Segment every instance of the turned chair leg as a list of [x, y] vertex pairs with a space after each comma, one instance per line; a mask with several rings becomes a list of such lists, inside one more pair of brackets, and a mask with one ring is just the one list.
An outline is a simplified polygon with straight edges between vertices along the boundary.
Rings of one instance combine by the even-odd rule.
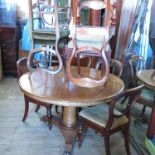
[[78, 126], [78, 135], [77, 136], [78, 140], [77, 138], [78, 144], [79, 149], [80, 148], [82, 143], [82, 129], [83, 131], [82, 127], [83, 128], [81, 124], [79, 125]]
[[104, 133], [104, 137], [105, 149], [106, 155], [111, 155], [110, 148], [110, 136], [106, 133], [105, 135]]
[[35, 111], [36, 112], [38, 112], [39, 108], [40, 110], [40, 105], [37, 105]]
[[122, 132], [124, 136], [125, 143], [127, 155], [131, 155], [129, 144], [129, 126], [126, 126], [126, 127], [122, 129]]
[[51, 112], [52, 108], [52, 105], [48, 106], [50, 107], [47, 107], [47, 111], [48, 125], [50, 131], [52, 127], [52, 110]]
[[143, 119], [146, 108], [146, 106], [144, 105], [142, 109], [142, 111], [140, 115], [140, 117], [142, 117]]
[[24, 122], [26, 119], [28, 115], [29, 105], [28, 97], [24, 95], [25, 104], [25, 108], [24, 115], [22, 121]]

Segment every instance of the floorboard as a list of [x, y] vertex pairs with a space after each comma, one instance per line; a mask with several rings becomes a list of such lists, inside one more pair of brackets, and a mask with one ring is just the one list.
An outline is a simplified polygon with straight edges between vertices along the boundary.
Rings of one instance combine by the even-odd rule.
[[[30, 104], [30, 108], [28, 116], [26, 123], [22, 122], [22, 118], [24, 109], [24, 104], [23, 95], [19, 88], [17, 83], [17, 79], [12, 77], [8, 77], [1, 81], [0, 82], [0, 155], [58, 155], [62, 155], [64, 150], [64, 140], [62, 135], [60, 131], [54, 125], [51, 131], [49, 131], [47, 124], [41, 121], [40, 119], [46, 112], [44, 108], [41, 108], [38, 113], [34, 112], [35, 108], [35, 104]], [[88, 130], [88, 131], [85, 137], [84, 142], [81, 148], [78, 149], [76, 142], [73, 151], [73, 155], [105, 155], [103, 137], [98, 134], [94, 133], [92, 130]], [[112, 155], [124, 155], [126, 154], [123, 140], [122, 136], [119, 132], [111, 137], [111, 149]], [[132, 155], [138, 155], [131, 145], [131, 148]]]

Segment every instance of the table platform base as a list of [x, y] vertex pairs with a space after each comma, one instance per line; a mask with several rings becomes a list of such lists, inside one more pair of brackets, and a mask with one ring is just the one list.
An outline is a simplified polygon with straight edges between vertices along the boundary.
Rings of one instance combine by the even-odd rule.
[[65, 150], [63, 155], [71, 155], [72, 153], [73, 146], [75, 142], [77, 134], [77, 127], [76, 125], [71, 127], [67, 127], [63, 124], [61, 119], [55, 116], [53, 116], [52, 121], [52, 123], [58, 127], [63, 135], [63, 136], [65, 140]]
[[[76, 108], [74, 107], [63, 107], [63, 116], [62, 118], [58, 116], [52, 115], [51, 119], [52, 124], [50, 126], [54, 125], [53, 124], [58, 128], [59, 128], [64, 138], [65, 142], [65, 147], [64, 154], [62, 155], [71, 155], [72, 153], [73, 146], [75, 142], [77, 135], [77, 122], [75, 118], [76, 116]], [[48, 120], [47, 116], [44, 116], [40, 119], [44, 122], [48, 121]]]

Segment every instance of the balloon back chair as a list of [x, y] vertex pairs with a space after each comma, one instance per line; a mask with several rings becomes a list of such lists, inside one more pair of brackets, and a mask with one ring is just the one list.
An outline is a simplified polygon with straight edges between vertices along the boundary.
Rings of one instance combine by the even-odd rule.
[[[146, 69], [146, 65], [144, 57], [136, 55], [132, 55], [130, 59], [129, 60], [129, 64], [131, 72], [131, 78], [130, 87], [134, 87], [138, 85], [139, 85], [138, 78], [137, 80], [136, 73], [137, 71], [142, 69]], [[140, 122], [138, 121], [143, 120], [146, 107], [148, 107], [152, 108], [153, 105], [154, 93], [153, 91], [145, 87], [142, 90], [142, 91], [139, 97], [138, 97], [136, 102], [142, 104], [143, 106], [143, 108], [140, 116], [140, 120], [136, 120], [136, 122]]]
[[58, 59], [58, 67], [57, 71], [50, 72], [53, 74], [57, 74], [62, 68], [62, 62], [60, 54], [60, 49], [64, 47], [64, 46], [68, 41], [69, 29], [68, 29], [70, 18], [70, 8], [71, 8], [69, 3], [72, 1], [68, 0], [63, 1], [55, 0], [43, 0], [45, 1], [37, 0], [34, 4], [32, 0], [29, 0], [29, 8], [30, 28], [30, 34], [32, 46], [32, 49], [36, 48], [36, 44], [40, 47], [46, 47], [51, 49], [52, 53], [49, 53], [48, 57], [50, 58], [48, 59]]
[[[108, 104], [104, 104], [91, 107], [86, 108], [82, 110], [79, 114], [79, 118], [78, 119], [79, 123], [78, 132], [78, 143], [79, 147], [81, 146], [83, 139], [83, 134], [86, 128], [90, 128], [100, 133], [104, 138], [106, 155], [110, 155], [111, 154], [110, 147], [110, 135], [111, 135], [121, 130], [124, 136], [124, 137], [127, 155], [131, 155], [129, 147], [129, 136], [130, 116], [130, 112], [133, 106], [136, 102], [135, 102], [137, 98], [141, 92], [143, 85], [138, 86], [140, 87], [136, 87], [131, 89], [127, 89], [122, 93], [116, 97], [112, 99], [110, 103]], [[115, 109], [116, 104], [121, 102], [123, 97], [128, 98], [126, 101], [126, 106], [121, 112]]]
[[[24, 115], [22, 120], [25, 121], [28, 115], [29, 108], [29, 104], [30, 102], [36, 104], [37, 106], [35, 111], [36, 113], [39, 109], [41, 105], [42, 106], [46, 108], [47, 112], [47, 116], [49, 129], [51, 129], [52, 125], [52, 111], [51, 113], [52, 108], [52, 104], [48, 104], [43, 102], [40, 102], [39, 100], [31, 98], [26, 95], [24, 95], [25, 105], [25, 110]], [[27, 66], [27, 62], [28, 58], [27, 57], [23, 57], [25, 58], [22, 58], [17, 61], [17, 65], [18, 77], [19, 78], [25, 73], [29, 71], [28, 67]], [[37, 68], [44, 66], [42, 65], [46, 66], [48, 62], [46, 60], [46, 64], [43, 60], [43, 62], [39, 61], [35, 61], [32, 68], [35, 69], [39, 69]], [[45, 53], [45, 48], [44, 51]]]
[[[110, 72], [115, 75], [119, 77], [121, 77], [122, 72], [123, 68], [123, 66], [122, 62], [118, 61], [120, 60], [113, 59], [112, 59], [108, 60], [108, 61], [110, 69]], [[102, 66], [103, 61], [102, 60], [98, 60], [96, 64], [96, 69], [100, 69]]]
[[[73, 19], [70, 26], [70, 32], [71, 40], [68, 44], [68, 48], [73, 49], [71, 54], [67, 62], [67, 74], [69, 79], [75, 84], [84, 87], [97, 87], [106, 83], [108, 77], [109, 71], [109, 67], [107, 59], [105, 52], [110, 50], [109, 44], [108, 43], [111, 36], [112, 21], [113, 14], [112, 11], [114, 7], [111, 5], [110, 0], [102, 1], [94, 0], [90, 0], [79, 3], [78, 2], [77, 0], [73, 0]], [[77, 61], [78, 59], [83, 57], [99, 57], [102, 59], [104, 67], [100, 77], [93, 77], [92, 78], [91, 73], [87, 75], [81, 75], [80, 72], [76, 78], [72, 72], [71, 66], [74, 58], [78, 58]], [[97, 26], [85, 25], [82, 23], [80, 23], [79, 17], [83, 16], [81, 14], [82, 10], [86, 10], [87, 8], [88, 12], [92, 9], [92, 10], [105, 11], [105, 21], [103, 26]], [[78, 67], [78, 71], [76, 72], [79, 72], [79, 64]]]
[[[35, 46], [35, 44], [40, 44], [44, 46], [47, 45], [51, 46], [53, 49], [55, 46], [55, 44], [58, 40], [60, 36], [60, 38], [64, 38], [66, 39], [68, 37], [69, 33], [68, 27], [70, 19], [70, 0], [63, 0], [65, 1], [59, 0], [43, 0], [45, 1], [39, 0], [35, 1], [35, 3], [34, 4], [33, 0], [29, 0], [29, 9], [30, 29], [30, 34], [32, 46], [32, 50]], [[59, 37], [55, 34], [58, 33], [59, 35]]]

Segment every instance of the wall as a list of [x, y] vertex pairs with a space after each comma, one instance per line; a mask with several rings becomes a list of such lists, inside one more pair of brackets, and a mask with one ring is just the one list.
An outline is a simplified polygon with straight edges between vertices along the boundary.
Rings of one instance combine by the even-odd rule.
[[17, 9], [16, 7], [17, 11], [17, 18], [22, 19], [28, 19], [29, 14], [28, 13], [28, 0], [17, 0], [16, 4], [18, 5], [16, 5]]

